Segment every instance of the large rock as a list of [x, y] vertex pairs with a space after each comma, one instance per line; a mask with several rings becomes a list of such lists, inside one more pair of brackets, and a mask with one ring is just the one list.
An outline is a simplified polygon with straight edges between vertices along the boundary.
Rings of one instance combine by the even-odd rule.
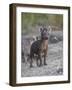
[[49, 39], [49, 43], [57, 43], [63, 40], [63, 37], [61, 36], [54, 35], [50, 35]]
[[49, 42], [51, 43], [55, 43], [59, 42], [58, 38], [55, 36], [51, 35], [49, 38]]

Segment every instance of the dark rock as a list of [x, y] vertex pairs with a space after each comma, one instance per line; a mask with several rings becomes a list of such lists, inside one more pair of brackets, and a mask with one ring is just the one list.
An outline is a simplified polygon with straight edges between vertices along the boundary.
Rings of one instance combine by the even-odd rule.
[[49, 39], [50, 44], [51, 43], [55, 43], [59, 42], [58, 38], [55, 36], [51, 35]]

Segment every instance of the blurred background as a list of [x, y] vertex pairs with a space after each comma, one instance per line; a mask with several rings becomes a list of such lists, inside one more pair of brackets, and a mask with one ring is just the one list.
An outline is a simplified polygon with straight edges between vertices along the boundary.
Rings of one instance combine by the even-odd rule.
[[[30, 33], [35, 32], [39, 29], [37, 28], [41, 26], [47, 26], [45, 27], [51, 26], [52, 30], [62, 30], [63, 26], [63, 15], [59, 14], [60, 15], [56, 14], [45, 14], [31, 13], [24, 13], [23, 11], [21, 19], [22, 23], [21, 26], [22, 24], [22, 33], [26, 34]], [[36, 30], [35, 31], [35, 29], [36, 29]]]

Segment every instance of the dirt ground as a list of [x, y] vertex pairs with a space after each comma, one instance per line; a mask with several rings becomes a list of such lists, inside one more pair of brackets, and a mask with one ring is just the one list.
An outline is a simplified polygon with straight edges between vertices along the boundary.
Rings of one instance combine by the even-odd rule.
[[45, 65], [47, 66], [43, 65], [40, 67], [39, 68], [36, 64], [36, 60], [33, 61], [33, 66], [35, 67], [31, 68], [30, 67], [30, 63], [26, 61], [26, 62], [23, 63], [22, 61], [21, 66], [21, 77], [26, 77], [39, 76], [51, 76], [62, 75], [63, 73], [63, 41], [59, 41], [61, 42], [50, 44], [48, 46], [48, 52], [46, 60], [47, 58], [47, 65]]

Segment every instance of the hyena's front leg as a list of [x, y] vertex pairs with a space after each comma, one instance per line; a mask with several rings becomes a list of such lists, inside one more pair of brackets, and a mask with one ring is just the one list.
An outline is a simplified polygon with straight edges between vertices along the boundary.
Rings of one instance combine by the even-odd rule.
[[46, 60], [46, 55], [44, 55], [44, 65], [47, 65]]
[[45, 50], [44, 55], [44, 65], [47, 65], [46, 61], [47, 51], [48, 50]]
[[30, 67], [33, 67], [33, 58], [31, 56], [30, 61]]
[[42, 59], [41, 54], [39, 54], [39, 58], [40, 62], [39, 66], [42, 66]]
[[39, 57], [37, 55], [36, 61], [38, 67], [39, 65]]

